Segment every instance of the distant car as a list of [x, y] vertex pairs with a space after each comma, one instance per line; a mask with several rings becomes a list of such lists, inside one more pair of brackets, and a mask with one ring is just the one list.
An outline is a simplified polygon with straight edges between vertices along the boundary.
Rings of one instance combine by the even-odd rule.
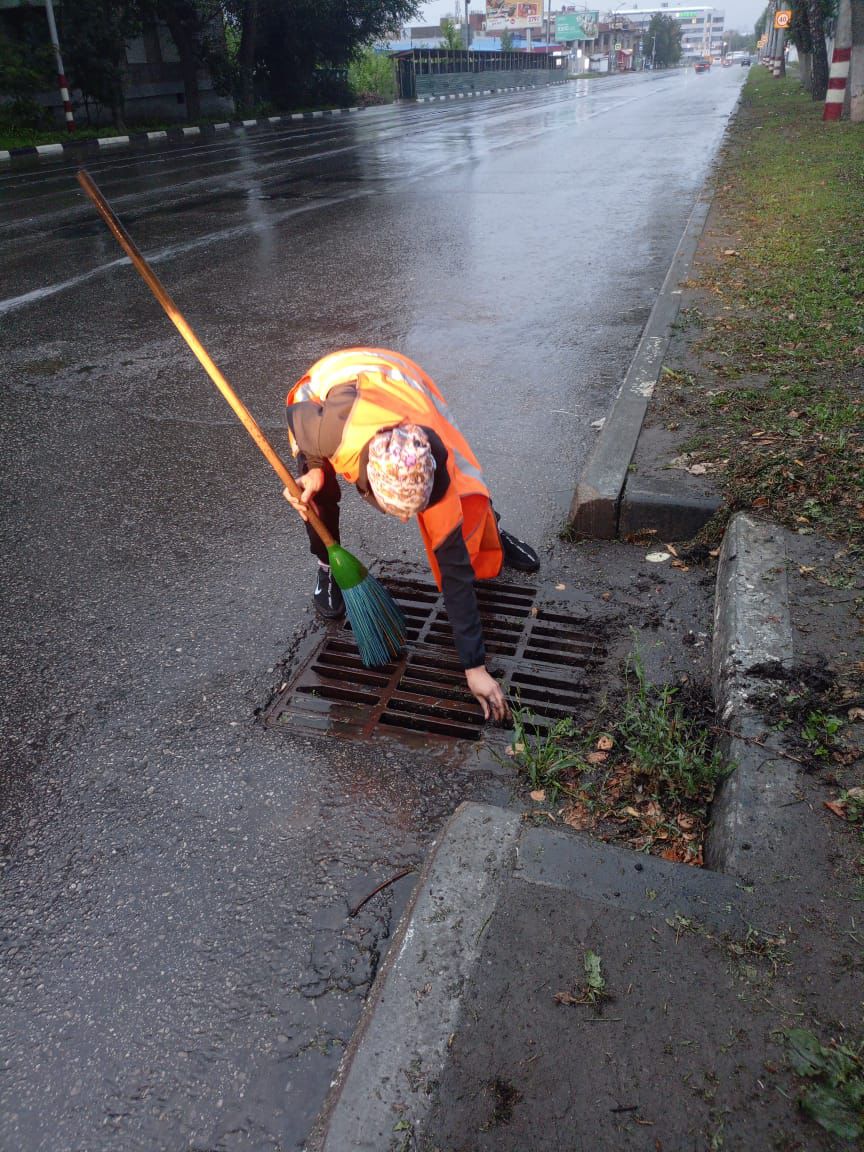
[[740, 64], [743, 67], [749, 67], [751, 64], [751, 60], [748, 56], [741, 59]]
[[710, 62], [703, 59], [695, 61], [694, 70], [697, 73], [707, 72], [710, 68]]

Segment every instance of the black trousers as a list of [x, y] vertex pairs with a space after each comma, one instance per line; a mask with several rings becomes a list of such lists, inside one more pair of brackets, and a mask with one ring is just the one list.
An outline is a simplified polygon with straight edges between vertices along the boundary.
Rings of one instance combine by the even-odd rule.
[[[338, 543], [340, 539], [339, 532], [341, 489], [334, 470], [329, 461], [325, 459], [323, 467], [325, 478], [324, 487], [313, 497], [321, 519], [326, 527], [332, 534]], [[311, 526], [307, 522], [306, 529], [310, 544], [310, 551], [321, 562], [328, 563], [327, 549]], [[301, 476], [310, 470], [302, 452], [298, 457]]]

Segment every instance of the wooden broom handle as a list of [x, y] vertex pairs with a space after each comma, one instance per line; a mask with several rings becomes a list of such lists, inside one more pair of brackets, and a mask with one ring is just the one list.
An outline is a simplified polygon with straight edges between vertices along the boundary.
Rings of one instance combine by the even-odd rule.
[[[85, 169], [78, 169], [77, 179], [114, 236], [208, 375], [227, 401], [279, 478], [295, 498], [300, 498], [302, 490], [265, 436], [259, 425], [212, 360], [166, 290], [116, 216], [101, 192]], [[334, 537], [327, 529], [314, 509], [307, 505], [309, 522], [327, 548], [335, 543]]]

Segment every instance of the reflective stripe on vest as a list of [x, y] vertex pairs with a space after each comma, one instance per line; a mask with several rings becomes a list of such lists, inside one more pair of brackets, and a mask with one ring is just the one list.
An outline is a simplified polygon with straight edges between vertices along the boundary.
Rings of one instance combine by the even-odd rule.
[[[330, 459], [334, 469], [354, 484], [358, 481], [360, 458], [367, 443], [379, 430], [408, 421], [433, 428], [447, 448], [450, 486], [443, 499], [417, 517], [432, 569], [440, 588], [440, 572], [433, 552], [460, 524], [475, 574], [480, 578], [493, 578], [500, 570], [503, 558], [497, 527], [482, 469], [451, 415], [443, 397], [429, 376], [416, 363], [392, 351], [359, 347], [335, 353], [320, 359], [290, 391], [286, 400], [290, 404], [308, 400], [322, 404], [332, 388], [345, 383], [357, 383], [358, 395], [347, 419], [339, 447]], [[292, 436], [292, 447], [296, 455], [297, 447]]]

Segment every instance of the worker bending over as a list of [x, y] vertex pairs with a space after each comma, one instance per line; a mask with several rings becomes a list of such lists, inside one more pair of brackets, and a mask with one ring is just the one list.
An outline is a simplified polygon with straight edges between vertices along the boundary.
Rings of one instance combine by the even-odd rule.
[[[396, 352], [370, 348], [353, 348], [327, 355], [313, 365], [286, 397], [289, 439], [300, 464], [302, 497], [295, 499], [286, 487], [284, 495], [305, 520], [306, 505], [313, 501], [321, 520], [338, 542], [340, 493], [337, 474], [356, 485], [358, 491], [372, 506], [405, 522], [416, 515], [432, 571], [443, 597], [468, 687], [482, 707], [485, 717], [503, 721], [509, 710], [499, 683], [486, 671], [484, 638], [473, 581], [496, 578], [504, 564], [531, 573], [540, 567], [536, 551], [500, 528], [479, 464], [450, 415], [442, 394], [419, 366]], [[328, 565], [326, 548], [307, 522], [311, 549], [319, 564], [313, 603], [324, 619], [338, 619], [344, 614], [343, 598]]]

